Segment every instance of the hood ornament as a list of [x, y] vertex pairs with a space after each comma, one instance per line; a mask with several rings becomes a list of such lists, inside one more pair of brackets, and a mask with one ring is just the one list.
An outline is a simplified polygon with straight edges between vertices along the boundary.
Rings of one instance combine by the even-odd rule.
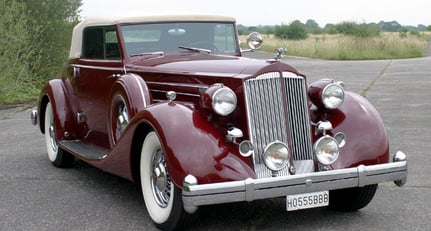
[[279, 47], [281, 48], [276, 49], [276, 56], [273, 58], [277, 61], [280, 61], [283, 57], [283, 53], [284, 55], [287, 51], [287, 49], [285, 48]]

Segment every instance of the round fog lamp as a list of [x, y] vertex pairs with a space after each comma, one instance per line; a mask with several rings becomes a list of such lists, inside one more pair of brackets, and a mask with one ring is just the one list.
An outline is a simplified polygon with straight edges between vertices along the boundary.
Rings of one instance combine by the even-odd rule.
[[341, 106], [344, 100], [344, 90], [339, 84], [333, 83], [329, 84], [323, 89], [322, 94], [322, 100], [325, 107], [329, 109], [335, 109]]
[[328, 136], [324, 136], [319, 139], [315, 142], [314, 149], [317, 160], [323, 165], [330, 165], [334, 163], [337, 159], [339, 155], [339, 148], [337, 140], [336, 140], [332, 137]]
[[247, 140], [243, 140], [239, 145], [239, 151], [242, 156], [247, 157], [251, 156], [253, 154], [254, 150], [253, 144], [249, 141]]
[[268, 144], [264, 150], [263, 159], [263, 160], [266, 166], [270, 169], [274, 171], [278, 171], [284, 168], [288, 165], [289, 154], [289, 150], [287, 146], [284, 144], [278, 141]]

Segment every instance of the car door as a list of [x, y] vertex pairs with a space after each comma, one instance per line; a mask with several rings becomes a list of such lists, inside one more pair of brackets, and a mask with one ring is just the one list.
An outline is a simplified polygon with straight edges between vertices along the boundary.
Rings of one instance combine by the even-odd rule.
[[123, 69], [116, 31], [114, 26], [99, 27], [86, 28], [83, 32], [82, 55], [73, 66], [73, 78], [72, 83], [76, 97], [80, 107], [81, 115], [79, 119], [86, 123], [87, 129], [87, 134], [85, 134], [85, 141], [103, 147], [109, 148], [109, 144], [107, 122], [108, 116], [110, 91], [117, 78], [123, 73]]

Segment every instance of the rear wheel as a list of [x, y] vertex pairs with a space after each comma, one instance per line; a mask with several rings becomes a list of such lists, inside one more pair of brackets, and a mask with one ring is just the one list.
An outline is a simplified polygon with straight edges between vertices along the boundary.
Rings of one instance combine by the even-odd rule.
[[73, 156], [65, 151], [60, 147], [57, 144], [56, 136], [56, 132], [54, 120], [54, 115], [51, 103], [50, 102], [46, 105], [45, 114], [45, 119], [44, 123], [45, 133], [45, 143], [49, 159], [54, 166], [61, 168], [69, 167], [73, 165], [74, 160], [74, 156]]
[[168, 170], [164, 152], [157, 134], [153, 131], [148, 134], [145, 139], [142, 146], [140, 164], [140, 168], [141, 186], [143, 195], [148, 213], [157, 227], [163, 230], [173, 230], [179, 227], [182, 222], [185, 215], [185, 212], [183, 208], [181, 190], [174, 185], [170, 177]]
[[350, 188], [330, 191], [330, 195], [329, 208], [334, 210], [343, 211], [355, 211], [360, 209], [366, 206], [370, 203], [374, 196], [376, 192], [377, 188], [377, 184], [372, 185], [368, 185], [363, 187]]

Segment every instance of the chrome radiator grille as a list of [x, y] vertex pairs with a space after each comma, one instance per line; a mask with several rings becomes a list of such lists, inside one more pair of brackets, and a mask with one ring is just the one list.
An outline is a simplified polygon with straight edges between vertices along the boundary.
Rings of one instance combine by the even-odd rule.
[[[254, 144], [255, 150], [254, 158], [255, 170], [259, 178], [271, 176], [271, 171], [264, 166], [260, 157], [263, 152], [265, 147], [270, 143], [277, 140], [289, 144], [292, 155], [294, 161], [311, 160], [313, 157], [311, 143], [311, 137], [309, 117], [307, 102], [306, 85], [304, 78], [289, 72], [282, 72], [282, 79], [279, 72], [271, 72], [246, 81], [244, 86], [246, 98], [246, 103], [248, 118], [248, 123], [251, 142]], [[284, 169], [277, 175], [288, 175], [288, 169]]]

